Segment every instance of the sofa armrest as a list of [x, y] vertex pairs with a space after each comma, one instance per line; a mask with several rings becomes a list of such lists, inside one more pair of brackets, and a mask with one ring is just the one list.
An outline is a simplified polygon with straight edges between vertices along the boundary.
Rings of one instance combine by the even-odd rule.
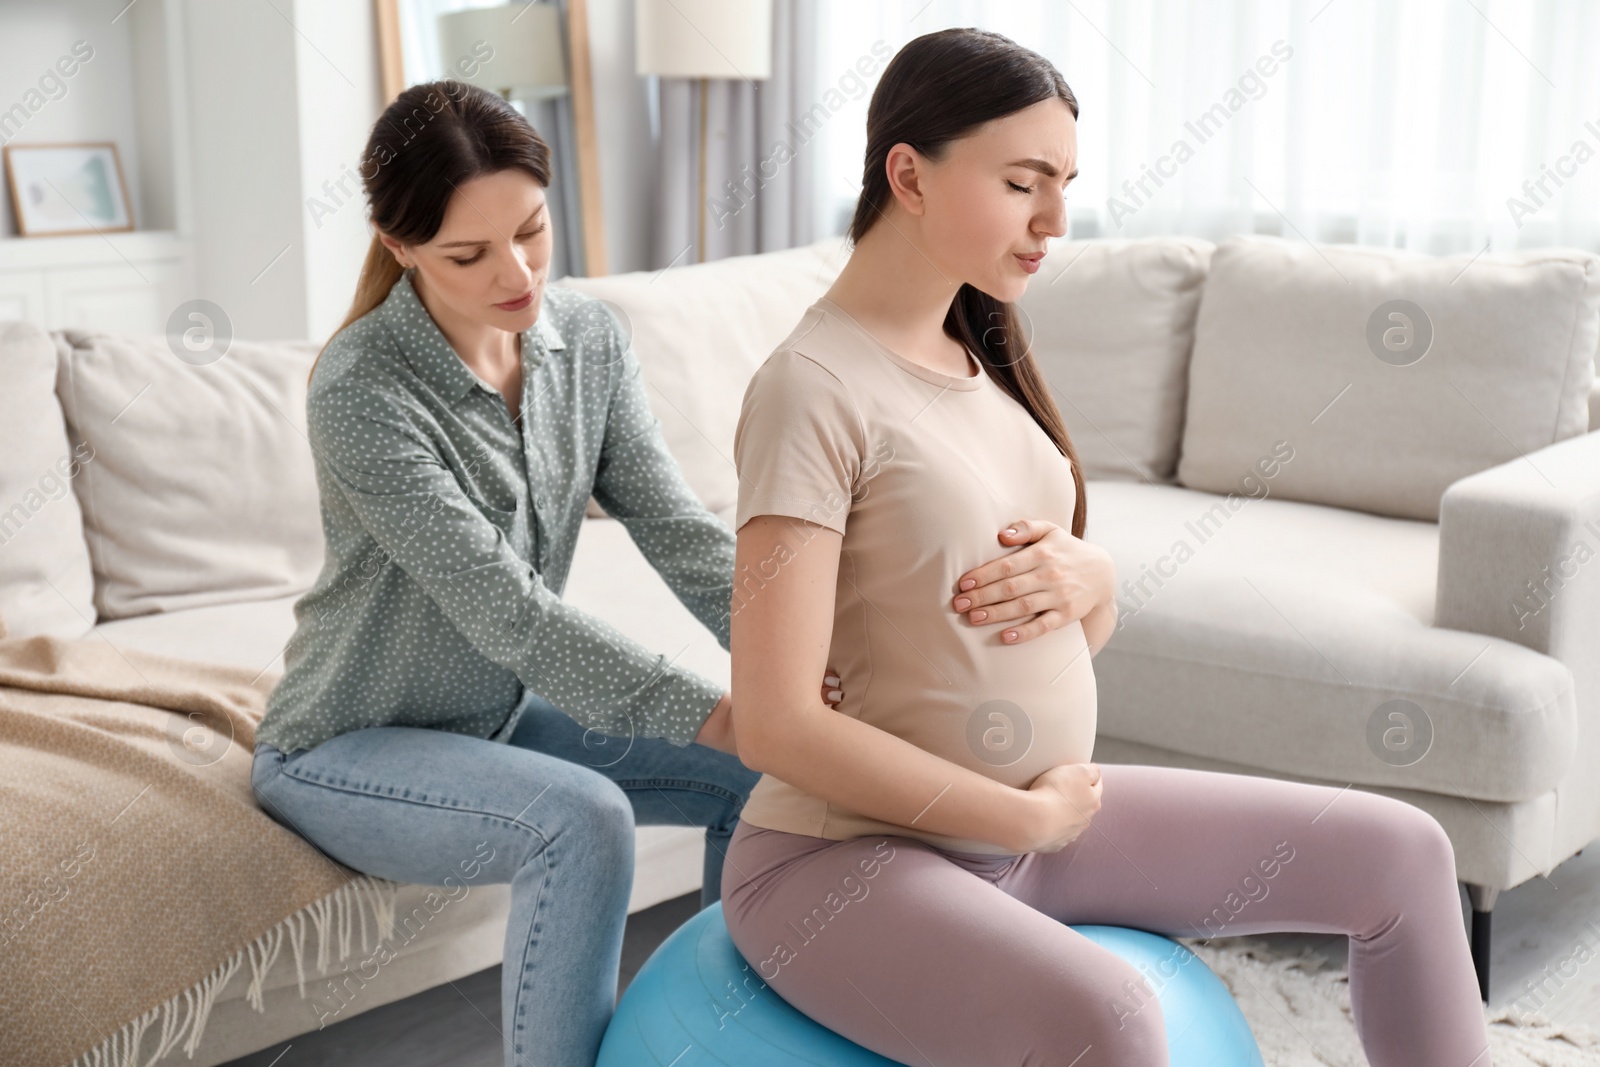
[[1600, 542], [1600, 433], [1591, 432], [1551, 445], [1520, 458], [1458, 480], [1446, 489], [1441, 504], [1435, 625], [1502, 638], [1554, 657], [1574, 671], [1578, 696], [1595, 700], [1596, 690], [1585, 686], [1600, 674]]

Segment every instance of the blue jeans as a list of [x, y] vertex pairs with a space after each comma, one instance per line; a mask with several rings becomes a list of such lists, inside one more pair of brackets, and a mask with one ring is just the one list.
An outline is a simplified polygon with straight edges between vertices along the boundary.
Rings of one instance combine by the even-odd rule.
[[370, 875], [407, 883], [440, 886], [510, 882], [511, 898], [503, 957], [502, 1020], [506, 1067], [592, 1067], [615, 1005], [622, 940], [633, 879], [636, 825], [706, 826], [701, 906], [719, 900], [724, 853], [745, 800], [759, 776], [733, 756], [696, 743], [681, 748], [659, 738], [627, 739], [591, 732], [528, 690], [504, 727], [491, 740], [425, 727], [372, 727], [353, 730], [287, 755], [266, 742], [255, 747], [251, 786], [264, 812], [339, 862]]

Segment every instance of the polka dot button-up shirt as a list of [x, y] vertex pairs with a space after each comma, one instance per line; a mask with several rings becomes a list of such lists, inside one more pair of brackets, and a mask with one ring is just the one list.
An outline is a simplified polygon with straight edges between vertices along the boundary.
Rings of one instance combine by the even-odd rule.
[[728, 648], [735, 535], [693, 492], [668, 450], [649, 404], [638, 360], [605, 303], [561, 286], [546, 286], [536, 327], [522, 334], [523, 386], [519, 418], [513, 420], [502, 395], [462, 362], [423, 306], [406, 271], [379, 307], [339, 332], [322, 353], [308, 389], [307, 414], [327, 546], [326, 562], [315, 584], [295, 605], [297, 625], [256, 739], [288, 752], [354, 729], [377, 725], [429, 727], [505, 741], [526, 687], [588, 727], [611, 735], [662, 738], [688, 745], [722, 695], [722, 688], [560, 600], [590, 494], [627, 532], [683, 604]]

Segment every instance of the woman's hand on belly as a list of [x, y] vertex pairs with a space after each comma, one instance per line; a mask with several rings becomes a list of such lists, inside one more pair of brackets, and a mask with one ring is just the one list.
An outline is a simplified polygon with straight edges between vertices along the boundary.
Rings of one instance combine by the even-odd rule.
[[1099, 765], [1092, 763], [1074, 763], [1055, 766], [1038, 775], [1030, 785], [1026, 795], [1036, 803], [1037, 810], [1030, 825], [1031, 841], [1028, 851], [1055, 852], [1069, 844], [1085, 831], [1101, 806], [1102, 785]]
[[1001, 640], [1008, 644], [1018, 644], [1082, 619], [1115, 594], [1115, 566], [1109, 553], [1102, 547], [1073, 536], [1069, 530], [1045, 519], [1020, 520], [999, 533], [1000, 544], [1023, 546], [961, 575], [952, 598], [951, 609], [965, 614], [974, 626], [1026, 619], [1002, 631]]

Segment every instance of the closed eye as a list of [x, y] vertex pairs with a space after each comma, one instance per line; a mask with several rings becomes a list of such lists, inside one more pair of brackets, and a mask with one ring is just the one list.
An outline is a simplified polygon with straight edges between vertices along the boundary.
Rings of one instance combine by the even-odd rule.
[[1025, 193], [1031, 193], [1033, 187], [1023, 186], [1008, 179], [1006, 183], [1011, 189]]
[[[466, 259], [450, 258], [459, 265], [466, 266], [474, 264], [482, 258], [483, 250], [481, 249], [470, 258]], [[535, 229], [518, 235], [519, 239], [530, 239], [544, 231], [549, 223], [545, 222]]]

